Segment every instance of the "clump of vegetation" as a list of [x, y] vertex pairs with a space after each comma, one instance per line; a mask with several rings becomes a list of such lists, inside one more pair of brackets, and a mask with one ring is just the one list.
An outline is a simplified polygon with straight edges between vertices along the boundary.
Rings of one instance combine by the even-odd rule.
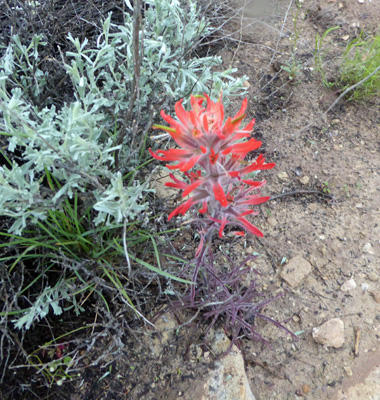
[[323, 47], [323, 43], [329, 33], [339, 28], [339, 26], [330, 28], [321, 35], [317, 34], [316, 38], [314, 58], [316, 69], [321, 75], [324, 86], [336, 89], [343, 93], [347, 91], [346, 99], [352, 101], [364, 101], [380, 94], [380, 34], [373, 37], [365, 37], [363, 32], [355, 39], [348, 43], [340, 61], [334, 76], [329, 78], [327, 77], [326, 68], [323, 61], [328, 50]]
[[[189, 282], [174, 275], [174, 270], [160, 264], [160, 242], [162, 237], [178, 230], [162, 226], [161, 211], [151, 205], [149, 154], [146, 150], [149, 133], [159, 108], [166, 108], [180, 97], [186, 98], [193, 91], [214, 95], [222, 90], [226, 96], [245, 92], [242, 85], [246, 77], [234, 78], [232, 70], [214, 72], [213, 67], [221, 65], [221, 59], [213, 56], [197, 57], [193, 50], [210, 29], [192, 0], [185, 6], [177, 0], [136, 1], [132, 3], [123, 0], [122, 20], [113, 21], [112, 14], [103, 19], [90, 39], [67, 33], [65, 52], [58, 48], [56, 58], [45, 49], [50, 45], [41, 31], [30, 39], [28, 35], [10, 35], [0, 54], [0, 131], [1, 135], [0, 196], [0, 214], [2, 219], [0, 273], [0, 321], [1, 339], [0, 384], [8, 385], [10, 398], [20, 397], [19, 390], [35, 390], [76, 378], [86, 352], [93, 349], [96, 342], [107, 336], [114, 341], [91, 365], [99, 365], [111, 352], [113, 361], [120, 352], [121, 337], [129, 328], [129, 322], [143, 317], [152, 298], [162, 294], [161, 288], [171, 279]], [[51, 11], [54, 2], [31, 2], [22, 5], [32, 18]], [[64, 101], [53, 89], [59, 75]], [[155, 295], [145, 289], [153, 280], [159, 288]], [[10, 368], [18, 368], [16, 375]]]
[[380, 35], [366, 38], [362, 33], [359, 37], [353, 40], [348, 44], [343, 56], [342, 63], [339, 72], [339, 84], [343, 91], [365, 79], [368, 78], [366, 81], [356, 87], [348, 96], [348, 100], [359, 101], [363, 101], [369, 98], [380, 95]]

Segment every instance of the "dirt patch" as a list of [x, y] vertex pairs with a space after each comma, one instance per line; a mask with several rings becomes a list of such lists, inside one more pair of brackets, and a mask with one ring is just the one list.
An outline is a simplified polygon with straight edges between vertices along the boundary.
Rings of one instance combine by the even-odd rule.
[[[323, 119], [318, 119], [340, 94], [323, 88], [320, 78], [313, 69], [313, 53], [316, 34], [321, 34], [330, 27], [340, 25], [340, 29], [331, 34], [329, 46], [335, 50], [336, 58], [341, 55], [348, 39], [341, 39], [348, 33], [351, 39], [363, 28], [367, 34], [374, 34], [379, 26], [380, 5], [376, 3], [304, 1], [300, 10], [296, 26], [300, 33], [295, 56], [302, 66], [294, 83], [287, 83], [286, 71], [280, 71], [276, 64], [285, 65], [291, 56], [294, 27], [295, 7], [284, 1], [277, 4], [277, 16], [272, 14], [270, 28], [264, 29], [262, 23], [243, 30], [246, 41], [236, 49], [225, 52], [226, 62], [231, 62], [250, 77], [250, 96], [252, 113], [258, 116], [255, 132], [259, 132], [265, 143], [267, 160], [276, 162], [276, 168], [264, 176], [268, 183], [266, 190], [275, 196], [280, 193], [314, 191], [332, 195], [333, 199], [316, 193], [285, 196], [263, 205], [259, 224], [266, 234], [259, 244], [253, 237], [246, 242], [263, 255], [257, 268], [267, 277], [269, 285], [288, 290], [288, 295], [267, 307], [267, 313], [279, 320], [290, 319], [286, 326], [294, 332], [299, 332], [300, 342], [296, 344], [269, 325], [263, 328], [273, 344], [273, 351], [250, 343], [245, 343], [247, 370], [256, 399], [290, 399], [297, 395], [308, 399], [335, 398], [337, 391], [355, 382], [346, 371], [355, 371], [354, 376], [368, 375], [369, 370], [361, 360], [369, 360], [378, 352], [380, 335], [380, 306], [370, 293], [379, 289], [380, 213], [379, 205], [380, 167], [379, 129], [380, 115], [378, 98], [363, 105], [341, 102]], [[324, 348], [312, 339], [312, 329], [332, 318], [340, 318], [345, 324], [345, 342], [341, 349]], [[296, 288], [290, 288], [281, 278], [282, 262], [298, 255], [309, 261], [313, 272]], [[351, 292], [342, 292], [341, 285], [352, 277], [357, 285]], [[312, 128], [300, 134], [296, 132], [314, 120]], [[355, 355], [355, 341], [360, 330], [359, 350]], [[288, 11], [289, 15], [284, 25], [282, 23]], [[278, 41], [281, 29], [284, 37]], [[274, 293], [271, 287], [267, 294]], [[276, 50], [271, 52], [265, 46]]]

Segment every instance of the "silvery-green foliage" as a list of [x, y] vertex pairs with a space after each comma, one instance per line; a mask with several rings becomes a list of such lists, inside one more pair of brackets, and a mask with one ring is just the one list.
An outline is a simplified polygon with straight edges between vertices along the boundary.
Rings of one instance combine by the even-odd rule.
[[69, 299], [72, 304], [69, 308], [74, 308], [76, 314], [79, 315], [79, 312], [84, 310], [78, 305], [75, 296], [75, 286], [71, 284], [69, 280], [61, 280], [52, 288], [48, 285], [33, 303], [33, 304], [24, 315], [12, 321], [17, 329], [23, 329], [21, 328], [29, 329], [33, 323], [40, 320], [48, 315], [50, 307], [51, 307], [55, 315], [61, 315], [64, 310], [59, 302]]
[[[63, 199], [72, 197], [75, 191], [85, 192], [95, 187], [94, 194], [100, 198], [115, 175], [111, 170], [114, 160], [113, 154], [116, 149], [111, 138], [106, 136], [102, 124], [105, 115], [95, 108], [87, 109], [79, 102], [67, 104], [58, 113], [54, 106], [41, 110], [23, 101], [21, 89], [15, 88], [10, 94], [0, 86], [0, 110], [3, 118], [0, 122], [0, 129], [9, 137], [8, 148], [10, 152], [20, 149], [24, 163], [20, 168], [16, 163], [0, 169], [1, 180], [5, 183], [0, 189], [0, 214], [11, 216], [17, 220], [9, 231], [19, 235], [26, 224], [26, 218], [43, 218], [50, 207], [58, 206]], [[46, 190], [44, 201], [41, 197], [39, 179], [47, 171], [63, 184], [56, 192]], [[124, 205], [129, 209], [126, 201], [119, 205], [124, 216], [128, 212], [123, 209]], [[130, 203], [135, 204], [141, 197], [141, 192], [138, 197], [130, 197]], [[104, 221], [107, 209], [103, 208]], [[97, 222], [102, 222], [98, 216]], [[110, 210], [111, 216], [114, 211]], [[124, 188], [127, 194], [128, 189]]]
[[[118, 221], [135, 218], [148, 207], [144, 202], [145, 186], [136, 182], [130, 187], [124, 184], [120, 175], [113, 173], [115, 150], [121, 150], [121, 162], [126, 169], [132, 169], [138, 164], [139, 156], [129, 145], [132, 122], [122, 120], [131, 106], [132, 84], [134, 75], [133, 44], [133, 17], [126, 12], [124, 25], [111, 24], [111, 15], [103, 22], [103, 32], [99, 35], [95, 48], [88, 48], [87, 38], [82, 42], [68, 35], [75, 50], [66, 54], [68, 61], [64, 66], [74, 85], [75, 101], [65, 104], [58, 109], [53, 105], [42, 108], [35, 105], [32, 99], [40, 94], [49, 77], [38, 68], [40, 60], [38, 48], [45, 45], [41, 36], [34, 36], [29, 45], [24, 45], [16, 35], [0, 59], [0, 132], [8, 137], [8, 152], [21, 152], [21, 166], [13, 162], [9, 165], [0, 169], [0, 178], [3, 183], [0, 189], [0, 214], [15, 218], [10, 232], [20, 234], [28, 222], [45, 218], [48, 209], [59, 208], [61, 203], [76, 192], [93, 193], [93, 208], [98, 212], [95, 223]], [[144, 126], [148, 117], [149, 105], [165, 97], [167, 103], [192, 93], [209, 93], [216, 96], [222, 90], [226, 96], [244, 91], [241, 82], [247, 78], [235, 79], [231, 75], [234, 70], [222, 71], [212, 71], [213, 67], [221, 64], [220, 58], [214, 57], [197, 58], [191, 55], [192, 46], [209, 31], [205, 20], [199, 17], [195, 2], [190, 1], [185, 5], [177, 0], [145, 1], [146, 8], [139, 40], [143, 43], [138, 97], [132, 109], [132, 119], [139, 118], [139, 126]], [[61, 183], [61, 187], [50, 188], [41, 186], [41, 179], [48, 173]], [[124, 145], [115, 145], [118, 128], [123, 129]]]
[[12, 45], [6, 48], [2, 61], [2, 66], [3, 70], [0, 75], [0, 79], [3, 77], [8, 77], [12, 86], [21, 88], [25, 92], [29, 93], [33, 96], [36, 97], [40, 95], [46, 85], [48, 77], [38, 66], [40, 60], [39, 56], [38, 47], [46, 45], [46, 42], [42, 41], [42, 35], [34, 35], [29, 45], [27, 46], [21, 43], [20, 37], [16, 35], [12, 37], [13, 42]]
[[[225, 97], [244, 93], [243, 83], [248, 77], [236, 78], [232, 76], [236, 69], [230, 69], [226, 71], [214, 71], [213, 68], [222, 64], [221, 58], [214, 56], [198, 58], [190, 55], [194, 44], [210, 32], [205, 20], [199, 17], [195, 2], [190, 1], [185, 5], [177, 0], [144, 1], [148, 9], [144, 13], [143, 28], [140, 32], [140, 40], [143, 44], [139, 85], [139, 100], [136, 109], [146, 110], [152, 101], [152, 92], [156, 101], [166, 97], [167, 103], [185, 97], [185, 104], [191, 92], [197, 94], [207, 93], [217, 98], [222, 90]], [[96, 48], [87, 49], [88, 42], [86, 38], [82, 43], [68, 35], [77, 51], [66, 54], [73, 59], [65, 66], [73, 81], [77, 98], [89, 104], [95, 104], [99, 98], [104, 100], [104, 106], [111, 107], [114, 113], [129, 109], [131, 96], [131, 90], [134, 74], [133, 43], [133, 17], [129, 14], [125, 14], [125, 25], [112, 25], [110, 14], [103, 25], [103, 32], [98, 38]]]
[[45, 218], [46, 209], [49, 207], [50, 203], [42, 198], [40, 189], [40, 185], [37, 179], [35, 179], [35, 174], [34, 170], [30, 168], [30, 162], [19, 167], [16, 163], [12, 163], [12, 168], [0, 167], [0, 215], [14, 218], [14, 222], [9, 231], [19, 233], [26, 227], [28, 219], [34, 221]]
[[[148, 189], [147, 183], [141, 184], [137, 181], [136, 181], [126, 189], [123, 184], [123, 180], [121, 174], [117, 173], [115, 177], [111, 181], [111, 183], [107, 190], [98, 197], [94, 207], [99, 213], [94, 221], [96, 224], [105, 221], [109, 224], [113, 221], [118, 223], [124, 220], [132, 220], [136, 218], [149, 207], [147, 203], [139, 203], [138, 200], [142, 200], [145, 193], [152, 190]], [[136, 202], [131, 202], [131, 198], [137, 200]]]

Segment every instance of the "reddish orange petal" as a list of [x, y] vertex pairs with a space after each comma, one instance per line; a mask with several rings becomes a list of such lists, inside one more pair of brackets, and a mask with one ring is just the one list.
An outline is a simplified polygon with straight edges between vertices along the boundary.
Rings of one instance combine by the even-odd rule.
[[259, 237], [263, 237], [264, 236], [262, 232], [248, 221], [245, 218], [241, 217], [236, 218], [243, 224], [246, 229], [255, 235]]
[[195, 181], [186, 188], [182, 194], [182, 197], [186, 197], [188, 195], [195, 189], [203, 183], [203, 180], [200, 179]]
[[239, 203], [239, 204], [244, 205], [256, 205], [261, 204], [268, 201], [270, 198], [270, 196], [260, 197], [251, 196], [251, 197], [246, 200]]
[[213, 186], [214, 196], [215, 194], [215, 199], [219, 201], [223, 207], [225, 207], [229, 204], [227, 200], [224, 192], [223, 189], [219, 183], [218, 182]]
[[233, 120], [235, 120], [243, 116], [246, 110], [247, 106], [247, 98], [246, 98], [242, 101], [242, 105], [241, 108], [238, 113], [234, 116]]
[[207, 201], [203, 201], [203, 207], [198, 211], [202, 214], [206, 213], [208, 208], [207, 203]]
[[223, 152], [224, 155], [231, 153], [231, 152], [235, 154], [240, 153], [246, 154], [252, 151], [257, 149], [261, 146], [262, 142], [256, 140], [256, 139], [252, 139], [246, 142], [235, 144], [226, 148]]

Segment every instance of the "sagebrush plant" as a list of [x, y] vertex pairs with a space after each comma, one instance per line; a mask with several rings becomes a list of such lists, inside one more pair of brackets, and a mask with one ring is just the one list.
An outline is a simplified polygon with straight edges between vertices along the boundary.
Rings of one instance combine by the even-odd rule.
[[252, 161], [246, 161], [247, 155], [261, 146], [261, 142], [251, 137], [255, 119], [251, 120], [245, 127], [241, 127], [247, 107], [247, 99], [243, 100], [240, 111], [233, 117], [224, 118], [224, 108], [221, 97], [214, 103], [208, 95], [190, 97], [191, 111], [185, 111], [181, 100], [175, 104], [176, 120], [161, 110], [161, 116], [170, 126], [156, 125], [154, 127], [168, 132], [179, 148], [172, 148], [168, 150], [150, 150], [151, 155], [157, 160], [178, 163], [165, 165], [172, 170], [178, 170], [184, 174], [185, 181], [176, 178], [173, 174], [169, 175], [173, 181], [165, 183], [166, 186], [180, 189], [185, 200], [169, 214], [169, 220], [179, 214], [183, 215], [196, 207], [196, 217], [200, 232], [200, 243], [195, 255], [195, 260], [188, 267], [192, 266], [191, 279], [194, 284], [190, 288], [190, 294], [174, 305], [174, 308], [187, 307], [198, 309], [211, 308], [205, 314], [205, 318], [212, 318], [212, 326], [220, 316], [225, 315], [227, 327], [232, 330], [232, 343], [236, 343], [239, 335], [261, 340], [261, 336], [255, 331], [253, 322], [249, 323], [247, 319], [257, 316], [272, 320], [261, 315], [259, 311], [269, 301], [263, 301], [253, 304], [261, 294], [255, 290], [255, 280], [245, 289], [242, 283], [247, 270], [244, 266], [247, 260], [237, 266], [230, 260], [232, 267], [226, 272], [221, 268], [217, 268], [211, 251], [212, 234], [217, 230], [221, 239], [226, 225], [233, 225], [245, 230], [234, 230], [233, 235], [244, 236], [246, 231], [262, 238], [263, 233], [245, 217], [257, 214], [251, 207], [265, 202], [271, 197], [261, 196], [260, 190], [267, 182], [252, 179], [259, 171], [271, 169], [276, 164], [266, 162], [262, 154]]
[[[193, 50], [210, 29], [192, 0], [184, 4], [176, 0], [145, 1], [144, 6], [137, 0], [132, 7], [128, 1], [123, 25], [114, 25], [110, 14], [103, 24], [95, 46], [68, 35], [73, 49], [54, 62], [62, 67], [70, 78], [73, 90], [71, 101], [56, 104], [43, 92], [50, 77], [39, 52], [46, 44], [43, 34], [33, 36], [29, 43], [15, 35], [7, 48], [3, 48], [0, 63], [0, 132], [2, 136], [0, 176], [0, 214], [3, 218], [1, 273], [1, 298], [0, 305], [1, 326], [6, 337], [8, 356], [4, 358], [6, 365], [17, 342], [12, 338], [14, 327], [19, 328], [22, 335], [33, 330], [41, 320], [73, 310], [78, 313], [89, 307], [89, 297], [98, 305], [96, 316], [101, 315], [107, 322], [105, 327], [118, 326], [116, 339], [125, 329], [116, 318], [112, 319], [112, 305], [122, 304], [136, 316], [142, 316], [135, 305], [140, 302], [132, 279], [138, 268], [151, 279], [158, 276], [189, 283], [165, 271], [160, 265], [156, 235], [151, 223], [157, 216], [149, 208], [149, 173], [139, 174], [151, 160], [146, 160], [147, 134], [154, 120], [156, 107], [168, 105], [195, 90], [212, 94], [223, 90], [227, 95], [241, 94], [245, 90], [242, 84], [246, 77], [233, 78], [234, 70], [214, 71], [213, 67], [222, 64], [219, 57], [195, 57]], [[78, 366], [76, 347], [66, 350], [65, 356], [73, 359], [67, 374]], [[38, 366], [35, 358], [26, 361], [40, 370], [47, 368], [48, 363]], [[152, 244], [142, 255], [141, 242]], [[158, 267], [152, 265], [151, 259], [157, 261]]]

